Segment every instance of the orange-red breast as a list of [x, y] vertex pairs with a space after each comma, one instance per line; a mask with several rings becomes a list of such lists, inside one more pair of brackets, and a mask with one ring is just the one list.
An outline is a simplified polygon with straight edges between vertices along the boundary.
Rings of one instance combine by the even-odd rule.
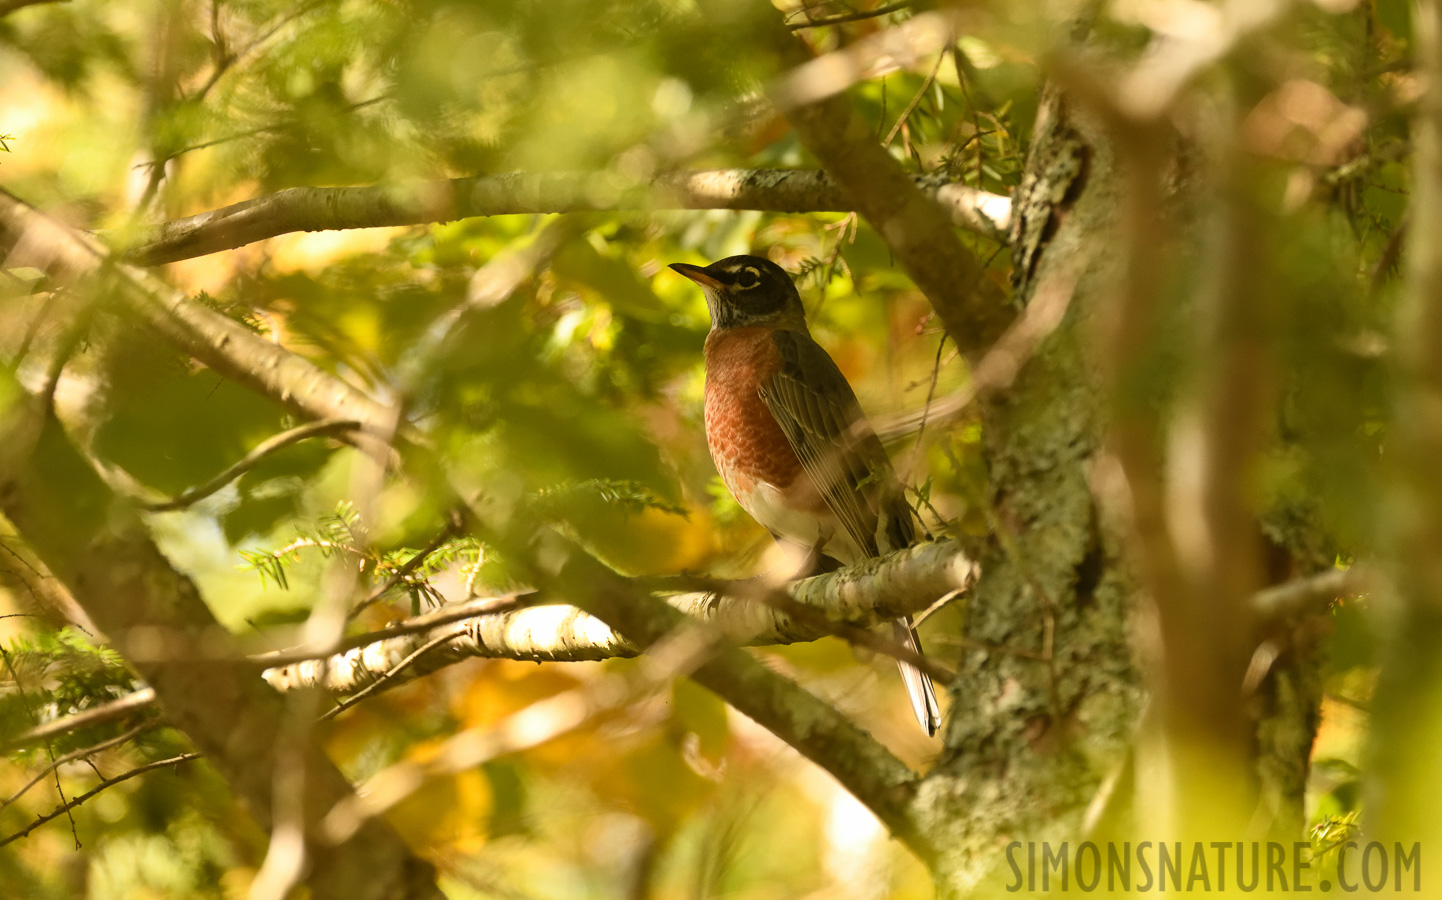
[[[703, 267], [677, 263], [670, 267], [704, 289], [713, 325], [705, 343], [705, 420], [709, 449], [722, 479], [741, 506], [773, 535], [846, 565], [910, 546], [916, 538], [915, 523], [885, 450], [866, 419], [852, 389], [832, 359], [810, 336], [798, 292], [785, 270], [760, 256], [733, 256]], [[940, 710], [930, 677], [911, 664], [898, 663], [917, 718], [930, 736], [939, 728]], [[896, 639], [919, 654], [921, 648], [909, 617], [893, 622]]]

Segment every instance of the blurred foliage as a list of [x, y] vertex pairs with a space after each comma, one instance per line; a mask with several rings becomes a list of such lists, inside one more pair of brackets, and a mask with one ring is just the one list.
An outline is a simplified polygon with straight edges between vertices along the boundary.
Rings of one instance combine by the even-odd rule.
[[[675, 0], [480, 1], [70, 0], [0, 16], [0, 138], [7, 189], [79, 226], [103, 230], [190, 214], [290, 186], [361, 184], [513, 171], [608, 170], [639, 178], [674, 167], [815, 165], [781, 119], [755, 108], [769, 62]], [[795, 272], [815, 332], [876, 416], [918, 407], [965, 384], [966, 370], [880, 237], [856, 216], [663, 211], [588, 216], [500, 303], [462, 308], [479, 268], [535, 241], [554, 218], [514, 216], [340, 234], [292, 235], [166, 268], [162, 278], [334, 374], [401, 404], [487, 504], [553, 522], [621, 572], [751, 574], [766, 566], [769, 540], [717, 483], [702, 440], [700, 351], [708, 323], [701, 293], [663, 265], [761, 252]], [[1256, 167], [1255, 200], [1287, 402], [1254, 487], [1273, 539], [1309, 559], [1351, 559], [1373, 549], [1390, 372], [1387, 329], [1397, 297], [1397, 249], [1407, 212], [1407, 116], [1414, 101], [1409, 2], [1374, 0], [1337, 14], [1303, 3], [1210, 75], [1236, 102], [1240, 141]], [[430, 785], [392, 813], [404, 835], [440, 865], [452, 897], [926, 897], [925, 875], [836, 786], [707, 693], [685, 682], [543, 746]], [[242, 633], [302, 619], [323, 595], [329, 565], [357, 566], [367, 589], [381, 585], [445, 527], [427, 471], [389, 479], [356, 511], [364, 457], [329, 437], [289, 446], [194, 508], [153, 517], [157, 538], [226, 624]], [[203, 762], [129, 781], [74, 811], [74, 846], [62, 820], [0, 850], [0, 894], [30, 897], [239, 897], [263, 859], [264, 842]], [[55, 399], [73, 435], [119, 484], [172, 496], [211, 477], [266, 437], [297, 424], [281, 409], [171, 351], [111, 314], [93, 322]], [[970, 30], [952, 49], [866, 79], [848, 94], [878, 138], [912, 171], [1007, 194], [1020, 178], [1040, 93], [1040, 60], [1060, 36], [1044, 2], [968, 4]], [[428, 752], [457, 729], [491, 724], [535, 701], [634, 664], [544, 666], [477, 660], [381, 695], [325, 726], [326, 745], [353, 778]], [[73, 629], [8, 618], [0, 635], [9, 662], [0, 689], [0, 734], [106, 701], [134, 687], [115, 655]], [[1328, 689], [1309, 805], [1319, 852], [1355, 825], [1361, 741], [1376, 661], [1365, 608], [1351, 602], [1335, 610]], [[973, 421], [895, 445], [922, 518], [934, 532], [987, 533], [990, 498], [980, 425]], [[843, 643], [826, 641], [765, 656], [859, 718], [915, 763], [926, 755], [886, 666], [862, 667]], [[498, 549], [450, 538], [356, 626], [375, 625], [432, 601], [513, 588], [519, 576]], [[1165, 405], [1195, 366], [1167, 338], [1194, 326], [1182, 298], [1203, 272], [1171, 272], [1174, 303], [1140, 392]], [[178, 736], [157, 727], [130, 744], [60, 768], [67, 797], [129, 767], [183, 751]], [[1140, 56], [1156, 3], [1097, 4], [1096, 43], [1121, 63]], [[5, 797], [56, 755], [121, 734], [132, 721], [84, 730], [20, 755], [0, 775]], [[49, 294], [22, 274], [0, 304], [7, 359]], [[851, 45], [913, 12], [800, 32], [820, 51]], [[3, 836], [60, 802], [48, 781], [0, 811]], [[1001, 284], [1010, 264], [1004, 247], [964, 234]], [[831, 1], [809, 12], [826, 17], [854, 8]], [[949, 610], [927, 628], [958, 630]]]
[[[91, 636], [73, 625], [56, 630], [38, 629], [14, 638], [3, 649], [6, 680], [13, 688], [0, 695], [0, 733], [12, 735], [28, 730], [41, 718], [46, 719], [84, 710], [125, 695], [138, 688], [136, 681], [116, 651], [97, 644]], [[52, 744], [52, 749], [64, 753], [118, 733], [85, 729], [65, 735]]]

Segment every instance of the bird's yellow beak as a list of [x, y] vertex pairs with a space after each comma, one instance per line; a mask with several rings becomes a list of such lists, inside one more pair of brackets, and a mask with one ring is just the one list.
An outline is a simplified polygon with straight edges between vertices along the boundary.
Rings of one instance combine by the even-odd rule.
[[710, 275], [704, 268], [684, 263], [669, 264], [670, 268], [705, 288], [719, 289], [723, 287], [722, 283]]

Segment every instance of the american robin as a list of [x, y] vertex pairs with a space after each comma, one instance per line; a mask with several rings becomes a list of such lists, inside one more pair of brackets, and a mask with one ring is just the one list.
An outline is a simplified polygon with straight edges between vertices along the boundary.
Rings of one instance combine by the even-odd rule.
[[[867, 421], [851, 387], [829, 355], [811, 338], [798, 292], [785, 270], [765, 258], [744, 255], [725, 258], [706, 267], [677, 263], [670, 267], [704, 288], [712, 324], [705, 345], [705, 421], [709, 450], [724, 482], [743, 509], [778, 538], [845, 565], [907, 547], [917, 539], [914, 520], [882, 444]], [[917, 718], [930, 736], [939, 728], [939, 708], [931, 678], [911, 664], [898, 663]], [[921, 651], [910, 617], [893, 621], [894, 637], [914, 652]]]

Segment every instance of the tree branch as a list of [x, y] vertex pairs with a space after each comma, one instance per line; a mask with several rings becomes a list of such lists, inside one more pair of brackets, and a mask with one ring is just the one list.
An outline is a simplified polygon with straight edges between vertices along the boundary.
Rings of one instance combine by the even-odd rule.
[[170, 766], [175, 766], [201, 758], [201, 754], [191, 752], [157, 761], [134, 768], [112, 778], [104, 780], [91, 790], [69, 800], [48, 813], [38, 817], [23, 829], [0, 839], [0, 846], [25, 838], [37, 828], [54, 819], [66, 814], [105, 790], [145, 773]]
[[914, 4], [909, 0], [899, 0], [901, 1], [884, 5], [871, 10], [842, 14], [830, 17], [787, 24], [787, 28], [793, 31], [830, 26], [880, 17], [909, 8]]
[[[267, 669], [263, 677], [280, 691], [316, 686], [337, 694], [352, 694], [385, 677], [391, 685], [429, 674], [467, 658], [502, 658], [535, 661], [583, 661], [635, 656], [639, 648], [616, 631], [573, 606], [556, 605], [556, 599], [537, 591], [526, 608], [494, 612], [468, 612], [464, 619], [441, 618], [448, 608], [413, 620], [405, 634], [380, 638], [326, 658], [315, 658]], [[860, 628], [918, 612], [949, 592], [966, 588], [976, 576], [976, 566], [952, 540], [921, 545], [853, 567], [786, 585], [783, 594], [805, 613], [762, 602], [699, 591], [664, 598], [672, 608], [719, 631], [734, 643], [753, 646], [813, 641], [847, 627]], [[391, 672], [420, 648], [438, 641], [442, 644], [392, 677]], [[755, 589], [742, 583], [740, 590]]]
[[[225, 645], [228, 636], [201, 599], [193, 582], [172, 567], [148, 536], [136, 515], [105, 486], [67, 439], [47, 407], [16, 388], [7, 409], [0, 410], [0, 508], [54, 575], [61, 580], [154, 692], [167, 719], [191, 739], [263, 825], [271, 820], [277, 764], [276, 747], [285, 724], [281, 698], [243, 667], [212, 658], [198, 660], [191, 647]], [[309, 883], [316, 898], [439, 897], [430, 865], [412, 854], [391, 827], [375, 821], [344, 845], [330, 845], [318, 840], [318, 814], [353, 793], [348, 782], [317, 745], [310, 741], [294, 757], [305, 787], [299, 803], [305, 808], [305, 855], [311, 866]]]
[[[800, 212], [850, 211], [853, 207], [846, 193], [825, 173], [812, 170], [760, 170], [734, 169], [662, 173], [649, 183], [637, 183], [610, 172], [517, 173], [395, 185], [290, 189], [144, 229], [131, 236], [123, 258], [139, 265], [156, 265], [235, 248], [289, 232], [421, 224], [481, 216], [633, 209], [719, 209]], [[936, 209], [937, 219], [1002, 241], [1008, 227], [1010, 200], [962, 185], [918, 177], [907, 183], [909, 193], [923, 195]]]
[[338, 377], [332, 376], [300, 356], [249, 331], [243, 325], [190, 300], [145, 272], [108, 261], [109, 251], [93, 239], [38, 212], [8, 192], [0, 188], [0, 251], [7, 266], [31, 266], [44, 272], [63, 285], [73, 283], [97, 271], [104, 262], [114, 277], [114, 296], [153, 331], [221, 375], [258, 392], [311, 419], [329, 419], [360, 422], [362, 430], [387, 435], [393, 416], [388, 408]]
[[151, 722], [144, 722], [119, 735], [89, 747], [77, 749], [55, 759], [7, 798], [0, 802], [0, 811], [14, 803], [34, 786], [39, 783], [51, 772], [70, 762], [87, 757], [127, 742], [155, 724]]
[[[722, 647], [696, 668], [691, 677], [831, 774], [925, 862], [936, 859], [936, 847], [912, 817], [910, 808], [920, 778], [880, 743], [837, 710], [735, 647]], [[634, 585], [578, 551], [572, 551], [555, 578], [558, 587], [572, 592], [588, 611], [642, 648], [662, 641], [684, 623], [683, 613], [637, 589]]]
[[152, 512], [174, 511], [185, 508], [215, 493], [274, 453], [291, 445], [316, 436], [335, 434], [353, 430], [359, 427], [358, 422], [337, 420], [322, 420], [304, 424], [273, 436], [260, 443], [241, 459], [202, 485], [188, 490], [169, 500], [142, 504], [146, 510]]
[[[796, 102], [795, 82], [803, 67], [821, 62], [813, 59], [803, 44], [782, 26], [766, 8], [764, 18], [753, 22], [756, 32], [793, 71], [767, 89], [801, 139], [852, 201], [850, 207], [862, 214], [892, 249], [898, 262], [930, 302], [958, 349], [967, 354], [995, 341], [1011, 318], [1011, 307], [1003, 290], [987, 276], [982, 261], [956, 238], [952, 220], [918, 190], [916, 181], [878, 144], [845, 95], [818, 91], [807, 94], [808, 101]], [[950, 19], [940, 24], [950, 29]], [[934, 12], [925, 21], [942, 15]]]
[[146, 687], [102, 705], [46, 722], [19, 735], [4, 745], [7, 749], [37, 742], [56, 735], [125, 718], [137, 711], [149, 708], [155, 702], [155, 693], [152, 688]]

